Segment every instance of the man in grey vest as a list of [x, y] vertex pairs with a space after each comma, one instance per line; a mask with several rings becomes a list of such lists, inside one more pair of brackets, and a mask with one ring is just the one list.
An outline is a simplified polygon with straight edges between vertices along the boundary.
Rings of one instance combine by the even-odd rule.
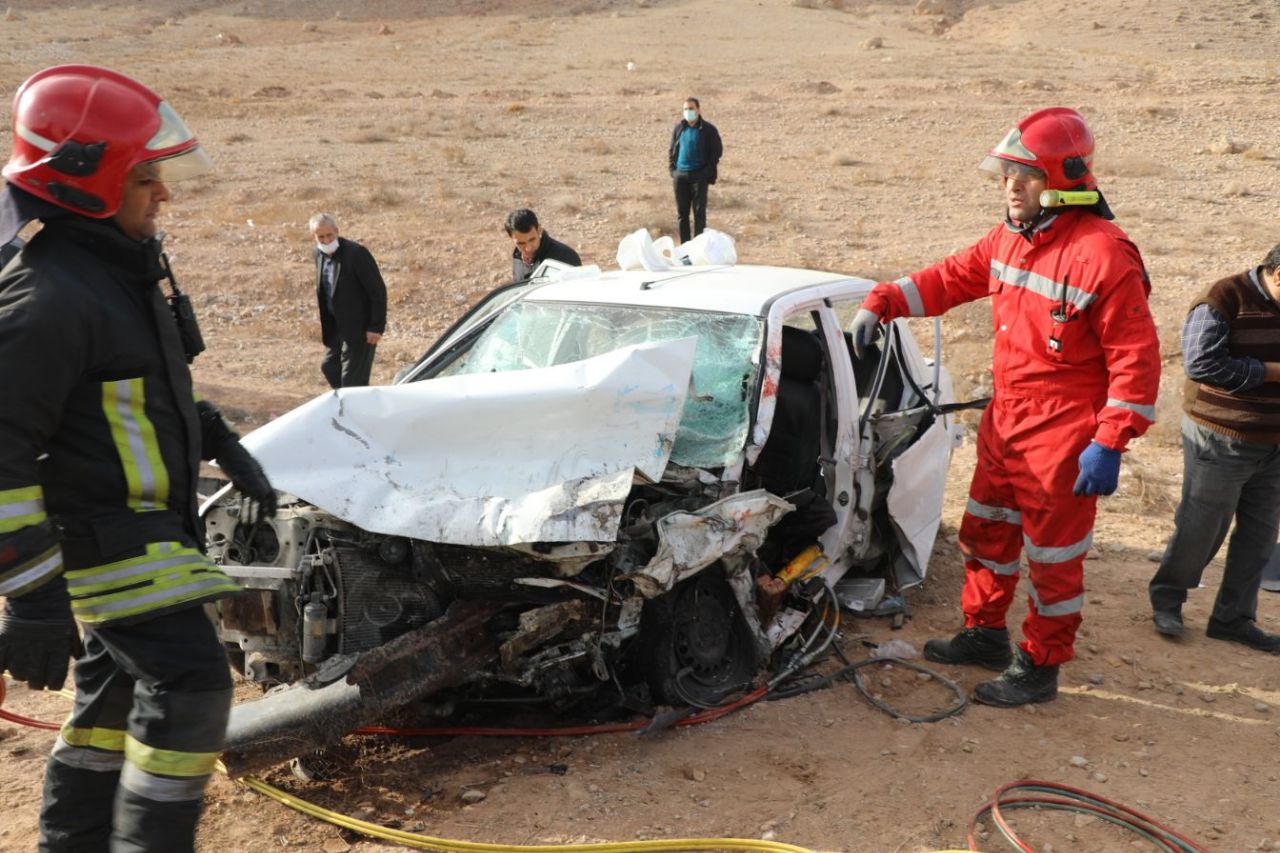
[[1155, 629], [1171, 638], [1183, 634], [1182, 605], [1223, 543], [1234, 518], [1236, 525], [1229, 544], [1223, 576], [1206, 631], [1208, 636], [1280, 655], [1280, 635], [1264, 631], [1256, 624], [1259, 584], [1276, 544], [1280, 518], [1280, 279], [1280, 244], [1254, 268], [1216, 282], [1194, 300], [1183, 327], [1182, 344], [1187, 381], [1184, 388], [1182, 434], [1184, 465], [1182, 498], [1175, 516], [1175, 530], [1149, 588]]

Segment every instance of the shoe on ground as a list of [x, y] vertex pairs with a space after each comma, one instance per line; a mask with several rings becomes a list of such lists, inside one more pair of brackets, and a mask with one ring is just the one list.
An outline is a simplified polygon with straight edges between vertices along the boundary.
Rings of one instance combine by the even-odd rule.
[[1179, 612], [1171, 610], [1153, 610], [1153, 623], [1156, 631], [1161, 634], [1172, 637], [1181, 636], [1184, 632], [1184, 623]]
[[1280, 577], [1274, 578], [1264, 578], [1260, 584], [1260, 588], [1265, 591], [1280, 593]]
[[935, 639], [926, 642], [923, 651], [925, 658], [935, 662], [949, 664], [976, 664], [995, 671], [1001, 671], [1012, 665], [1013, 655], [1010, 647], [1008, 630], [979, 627], [971, 627], [963, 629], [949, 640]]
[[1275, 634], [1264, 631], [1252, 620], [1242, 620], [1233, 624], [1226, 624], [1210, 617], [1205, 634], [1211, 638], [1239, 643], [1258, 650], [1280, 655], [1280, 634]]
[[994, 680], [977, 684], [971, 697], [978, 703], [998, 707], [1009, 708], [1050, 701], [1056, 698], [1058, 690], [1057, 679], [1059, 666], [1036, 666], [1024, 650], [1020, 648], [1016, 650], [1013, 663]]

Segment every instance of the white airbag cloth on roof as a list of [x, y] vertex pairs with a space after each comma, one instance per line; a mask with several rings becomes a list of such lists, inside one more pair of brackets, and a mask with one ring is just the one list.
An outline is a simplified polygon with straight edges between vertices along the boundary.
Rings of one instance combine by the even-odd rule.
[[341, 389], [316, 398], [246, 436], [244, 442], [262, 464], [274, 485], [368, 531], [454, 544], [492, 546], [534, 542], [614, 541], [635, 470], [657, 481], [667, 464], [688, 388], [696, 338], [627, 347], [583, 361], [548, 368], [446, 377], [402, 385]]

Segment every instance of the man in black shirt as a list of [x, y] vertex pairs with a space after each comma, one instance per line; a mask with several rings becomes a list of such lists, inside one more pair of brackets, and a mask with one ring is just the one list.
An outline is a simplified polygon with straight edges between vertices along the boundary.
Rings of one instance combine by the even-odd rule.
[[526, 281], [542, 261], [550, 259], [574, 266], [581, 266], [581, 258], [575, 250], [551, 237], [541, 226], [535, 213], [529, 209], [524, 208], [513, 211], [508, 217], [505, 224], [506, 234], [514, 240], [512, 281]]

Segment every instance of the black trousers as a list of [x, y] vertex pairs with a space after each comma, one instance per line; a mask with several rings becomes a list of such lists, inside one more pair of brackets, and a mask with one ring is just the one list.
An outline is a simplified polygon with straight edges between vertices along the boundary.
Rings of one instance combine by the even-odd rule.
[[[684, 173], [676, 172], [673, 181], [679, 224], [680, 242], [686, 242], [706, 229], [706, 210], [708, 190], [708, 184], [701, 172]], [[691, 233], [690, 224], [690, 211], [692, 207], [693, 217], [693, 228]]]
[[125, 626], [85, 627], [85, 654], [74, 665], [76, 696], [73, 712], [58, 736], [46, 768], [38, 850], [42, 853], [184, 853], [194, 850], [195, 831], [203, 802], [203, 792], [223, 743], [233, 693], [226, 654], [202, 606], [198, 605]]
[[326, 342], [326, 352], [321, 367], [322, 373], [332, 388], [368, 386], [376, 349], [376, 345], [363, 342], [353, 345], [336, 337]]

